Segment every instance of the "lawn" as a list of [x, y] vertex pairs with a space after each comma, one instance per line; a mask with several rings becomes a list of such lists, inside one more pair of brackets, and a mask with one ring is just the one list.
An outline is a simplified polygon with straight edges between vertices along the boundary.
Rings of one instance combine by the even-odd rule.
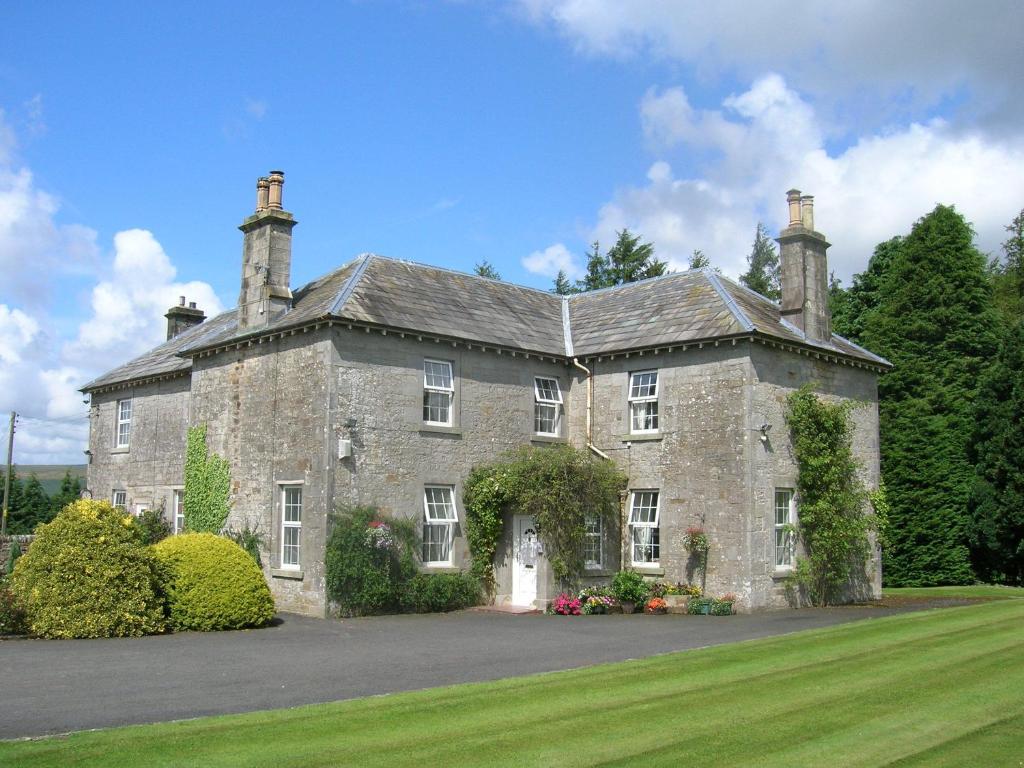
[[1019, 766], [1024, 759], [1024, 600], [1003, 600], [856, 622], [832, 628], [573, 671], [283, 710], [74, 734], [64, 738], [0, 743], [0, 764], [7, 766], [303, 766], [506, 765], [781, 766], [826, 765]]
[[995, 585], [974, 585], [970, 586], [956, 586], [913, 588], [884, 588], [882, 597], [956, 597], [1001, 599], [1014, 598], [1024, 598], [1024, 588]]

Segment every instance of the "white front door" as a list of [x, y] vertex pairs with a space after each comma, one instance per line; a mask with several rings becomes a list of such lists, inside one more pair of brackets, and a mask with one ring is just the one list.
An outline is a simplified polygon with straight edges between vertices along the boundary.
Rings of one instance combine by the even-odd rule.
[[541, 549], [533, 517], [526, 515], [514, 515], [514, 540], [513, 587], [512, 604], [522, 606], [532, 606], [537, 596], [537, 575], [538, 561], [541, 555]]

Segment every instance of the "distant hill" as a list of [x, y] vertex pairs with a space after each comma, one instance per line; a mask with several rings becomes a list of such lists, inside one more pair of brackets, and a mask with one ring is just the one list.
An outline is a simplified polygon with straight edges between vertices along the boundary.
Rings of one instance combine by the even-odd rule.
[[85, 487], [86, 473], [86, 464], [76, 465], [38, 465], [16, 464], [15, 468], [16, 476], [23, 481], [28, 479], [30, 475], [34, 473], [48, 495], [52, 495], [58, 491], [66, 471], [70, 471], [72, 477], [78, 476], [81, 480], [82, 487]]

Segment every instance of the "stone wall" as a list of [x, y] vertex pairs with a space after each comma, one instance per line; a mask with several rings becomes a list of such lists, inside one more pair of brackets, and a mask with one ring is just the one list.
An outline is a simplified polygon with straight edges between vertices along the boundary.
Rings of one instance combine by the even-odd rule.
[[[315, 615], [325, 614], [323, 551], [327, 510], [331, 505], [328, 411], [328, 374], [330, 343], [326, 329], [281, 338], [196, 360], [192, 371], [191, 425], [206, 423], [208, 448], [229, 460], [231, 475], [231, 509], [228, 527], [257, 526], [266, 538], [261, 557], [279, 610]], [[281, 569], [282, 484], [302, 485], [302, 515], [300, 569]]]
[[[587, 362], [594, 375], [594, 443], [613, 458], [629, 478], [629, 490], [658, 490], [660, 499], [660, 560], [656, 567], [634, 565], [640, 572], [669, 581], [700, 582], [696, 564], [683, 545], [683, 537], [688, 526], [704, 526], [713, 543], [706, 580], [709, 592], [737, 591], [746, 576], [748, 555], [745, 532], [749, 493], [745, 449], [750, 427], [745, 394], [753, 375], [745, 344], [737, 346], [725, 345], [667, 353], [608, 357]], [[659, 429], [656, 434], [631, 435], [627, 397], [631, 372], [658, 370]], [[585, 383], [582, 378], [574, 389], [572, 426], [575, 435], [585, 436]], [[627, 496], [622, 525], [622, 561], [630, 565], [628, 518], [630, 501]]]
[[[171, 489], [183, 487], [184, 462], [190, 398], [189, 377], [183, 376], [167, 380], [113, 391], [93, 394], [90, 412], [89, 463], [87, 469], [87, 487], [94, 499], [111, 501], [114, 488], [127, 491], [128, 509], [134, 511], [141, 505], [148, 507], [163, 507], [168, 518], [172, 513]], [[130, 397], [132, 401], [132, 419], [129, 448], [116, 448], [115, 443], [117, 401]]]
[[[571, 374], [567, 364], [530, 358], [418, 340], [415, 336], [338, 328], [333, 330], [333, 372], [330, 378], [333, 443], [342, 438], [352, 440], [352, 457], [332, 460], [335, 503], [376, 506], [386, 513], [422, 521], [424, 485], [452, 485], [460, 523], [457, 527], [451, 569], [468, 568], [469, 556], [463, 528], [466, 513], [461, 504], [465, 481], [472, 467], [495, 461], [510, 449], [525, 445], [566, 441], [534, 437], [534, 375], [558, 378], [566, 402], [576, 395], [570, 393]], [[452, 363], [455, 385], [451, 428], [424, 425], [423, 415], [423, 365], [425, 357]], [[512, 588], [510, 547], [501, 547], [496, 564], [498, 602], [510, 599]], [[540, 568], [537, 587], [541, 597], [552, 589], [548, 569]]]
[[34, 539], [34, 535], [29, 534], [27, 535], [9, 535], [0, 537], [0, 576], [5, 575], [8, 558], [12, 547], [12, 543], [16, 541], [21, 549], [22, 554], [24, 554]]
[[[752, 602], [757, 605], [781, 606], [787, 604], [783, 580], [788, 572], [774, 572], [774, 489], [796, 487], [797, 468], [785, 420], [786, 402], [789, 394], [809, 382], [815, 392], [829, 399], [854, 401], [857, 405], [852, 414], [854, 427], [853, 444], [854, 455], [861, 465], [861, 478], [867, 488], [873, 490], [879, 486], [879, 425], [877, 399], [877, 374], [865, 369], [831, 363], [812, 357], [774, 349], [759, 344], [750, 346], [755, 378], [750, 388], [751, 421], [756, 425], [766, 423], [772, 426], [767, 442], [762, 443], [759, 438], [748, 443], [752, 496], [750, 535], [750, 588]], [[881, 567], [880, 554], [877, 549], [869, 572], [868, 592], [856, 595], [862, 598], [878, 598], [881, 593]]]

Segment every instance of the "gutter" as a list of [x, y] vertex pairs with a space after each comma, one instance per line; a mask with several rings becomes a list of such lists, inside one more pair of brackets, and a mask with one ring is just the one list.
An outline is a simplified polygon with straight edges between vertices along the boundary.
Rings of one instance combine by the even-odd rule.
[[587, 387], [586, 426], [587, 447], [594, 453], [602, 458], [610, 461], [611, 459], [607, 454], [595, 446], [592, 441], [593, 430], [592, 425], [593, 389], [592, 372], [580, 363], [577, 357], [572, 357], [572, 364], [586, 375]]

